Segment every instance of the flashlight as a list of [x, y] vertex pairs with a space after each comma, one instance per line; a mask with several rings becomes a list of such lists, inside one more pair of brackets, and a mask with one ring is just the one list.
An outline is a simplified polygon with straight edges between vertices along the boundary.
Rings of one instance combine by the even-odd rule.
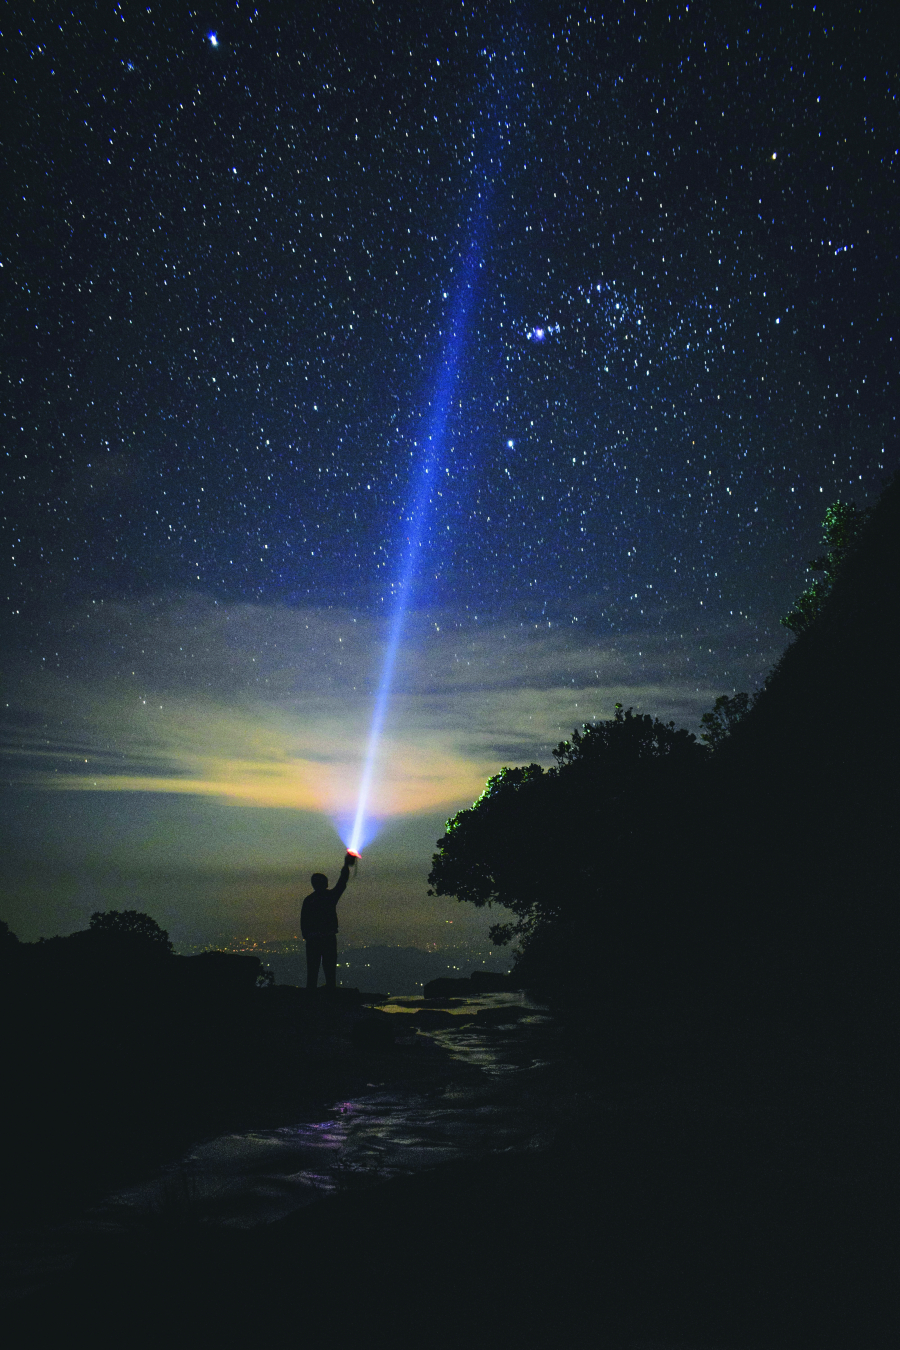
[[357, 860], [361, 858], [361, 854], [357, 851], [352, 849], [347, 849], [347, 856]]

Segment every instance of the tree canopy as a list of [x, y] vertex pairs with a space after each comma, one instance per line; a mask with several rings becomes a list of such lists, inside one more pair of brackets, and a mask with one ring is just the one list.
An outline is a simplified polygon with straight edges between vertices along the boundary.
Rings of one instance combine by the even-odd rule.
[[574, 730], [571, 741], [561, 742], [552, 752], [560, 771], [570, 770], [582, 775], [589, 775], [598, 769], [607, 775], [617, 772], [630, 777], [644, 775], [650, 765], [665, 761], [671, 764], [692, 761], [696, 758], [696, 736], [685, 730], [676, 728], [674, 722], [665, 723], [647, 714], [635, 714], [632, 709], [625, 710], [617, 703], [613, 718], [584, 725], [582, 731]]
[[168, 933], [160, 928], [156, 921], [146, 914], [133, 910], [120, 911], [94, 912], [90, 919], [90, 931], [103, 934], [124, 938], [133, 942], [139, 942], [149, 950], [170, 953], [174, 950]]
[[556, 766], [546, 770], [537, 764], [502, 770], [491, 778], [476, 803], [450, 819], [429, 874], [430, 894], [451, 895], [479, 906], [500, 903], [518, 916], [517, 923], [492, 927], [491, 939], [498, 944], [517, 936], [531, 939], [538, 931], [572, 916], [587, 899], [611, 887], [635, 862], [655, 801], [685, 775], [697, 770], [708, 754], [691, 733], [617, 705], [613, 718], [586, 725], [553, 750]]
[[869, 509], [859, 509], [855, 504], [837, 501], [827, 508], [823, 522], [823, 541], [827, 552], [808, 563], [808, 570], [822, 573], [800, 594], [789, 613], [781, 618], [780, 623], [796, 634], [806, 631], [816, 618], [833, 587], [835, 578], [849, 555], [855, 547], [871, 514]]
[[742, 692], [732, 696], [722, 695], [716, 699], [713, 710], [702, 715], [701, 722], [704, 728], [699, 739], [714, 751], [722, 744], [744, 718], [752, 705], [753, 701], [748, 693]]

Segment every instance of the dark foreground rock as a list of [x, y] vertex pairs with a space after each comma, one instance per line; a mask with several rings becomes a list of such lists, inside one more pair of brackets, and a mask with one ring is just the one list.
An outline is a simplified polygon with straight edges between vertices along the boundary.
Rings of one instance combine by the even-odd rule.
[[466, 1019], [465, 1014], [457, 1014], [437, 1008], [423, 1008], [417, 1010], [411, 1014], [411, 1019], [415, 1026], [426, 1030], [460, 1026]]
[[0, 1114], [0, 1149], [17, 1163], [4, 1179], [1, 1217], [17, 1224], [27, 1217], [72, 1214], [87, 1202], [179, 1156], [192, 1142], [213, 1134], [278, 1124], [358, 1089], [374, 1077], [390, 1078], [395, 1060], [403, 1060], [403, 1072], [417, 1072], [395, 1045], [397, 1020], [366, 1005], [379, 997], [352, 989], [309, 991], [291, 986], [257, 987], [258, 959], [214, 953], [194, 958], [165, 957], [151, 961], [108, 960], [108, 943], [59, 941], [28, 952], [0, 985], [0, 1008], [11, 1031], [4, 1053], [3, 1084], [7, 1101], [16, 1105]]
[[509, 1005], [501, 1007], [483, 1008], [477, 1011], [475, 1019], [478, 1025], [501, 1025], [505, 1023], [513, 1023], [532, 1013], [533, 1009], [516, 1005]]
[[371, 1015], [353, 1023], [350, 1033], [351, 1042], [358, 1050], [385, 1050], [393, 1046], [397, 1035], [398, 1025], [396, 1017], [383, 1013], [373, 1011]]
[[210, 1231], [177, 1217], [133, 1242], [97, 1246], [54, 1293], [28, 1300], [6, 1318], [9, 1343], [40, 1346], [89, 1337], [92, 1346], [298, 1344], [455, 1347], [600, 1347], [605, 1350], [885, 1350], [896, 1343], [896, 1235], [892, 1205], [875, 1160], [851, 1154], [858, 1123], [849, 1104], [827, 1120], [782, 1106], [746, 1111], [683, 1096], [677, 1101], [658, 1095], [612, 1102], [589, 1120], [573, 1121], [566, 1141], [539, 1157], [500, 1155], [338, 1195], [255, 1232]]
[[[349, 1175], [346, 1190], [258, 1231], [208, 1228], [185, 1203], [155, 1217], [134, 1238], [92, 1242], [77, 1267], [51, 1288], [6, 1309], [0, 1322], [8, 1345], [44, 1347], [81, 1339], [95, 1347], [327, 1343], [342, 1346], [586, 1347], [619, 1350], [882, 1350], [897, 1344], [897, 1105], [893, 1038], [840, 1039], [840, 1025], [805, 1039], [774, 1020], [724, 1032], [710, 1019], [707, 1041], [694, 1032], [654, 1044], [641, 1023], [631, 1030], [594, 1018], [564, 1068], [587, 1092], [558, 1122], [555, 1147], [542, 1154], [494, 1156], [360, 1189]], [[363, 995], [249, 987], [183, 989], [135, 978], [61, 983], [56, 991], [23, 981], [6, 1011], [14, 1035], [5, 1064], [7, 1099], [17, 1105], [2, 1121], [7, 1193], [27, 1215], [54, 1199], [81, 1201], [209, 1134], [284, 1124], [316, 1099], [334, 1099], [373, 1082], [434, 1086], [447, 1069], [433, 1037], [393, 1034], [401, 1019], [415, 1029], [419, 1017], [366, 1008]]]

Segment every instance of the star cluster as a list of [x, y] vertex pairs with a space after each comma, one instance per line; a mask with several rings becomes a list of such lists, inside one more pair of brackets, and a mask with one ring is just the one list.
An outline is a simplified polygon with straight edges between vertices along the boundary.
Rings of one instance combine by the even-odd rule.
[[29, 623], [63, 600], [179, 591], [378, 608], [390, 591], [411, 475], [439, 368], [453, 280], [478, 214], [479, 278], [426, 548], [422, 603], [495, 613], [581, 615], [625, 627], [651, 592], [663, 608], [738, 607], [766, 623], [797, 584], [823, 506], [839, 494], [866, 498], [880, 486], [893, 441], [897, 108], [875, 21], [837, 7], [699, 6], [583, 8], [448, 5], [439, 13], [362, 3], [341, 8], [218, 6], [204, 21], [180, 7], [33, 8], [14, 34], [12, 179], [6, 234], [6, 612]]

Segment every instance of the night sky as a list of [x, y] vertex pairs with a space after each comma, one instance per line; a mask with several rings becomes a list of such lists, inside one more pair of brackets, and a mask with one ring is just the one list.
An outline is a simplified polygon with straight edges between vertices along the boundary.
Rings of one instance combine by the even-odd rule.
[[476, 942], [497, 917], [426, 897], [426, 872], [445, 817], [473, 800], [500, 765], [540, 760], [578, 724], [622, 702], [695, 728], [718, 694], [757, 687], [789, 638], [777, 621], [806, 582], [825, 507], [838, 497], [871, 504], [898, 463], [895, 398], [900, 131], [886, 7], [812, 3], [532, 4], [53, 4], [9, 6], [3, 237], [3, 761], [1, 914], [24, 939], [82, 928], [94, 908], [145, 908], [183, 945], [235, 934], [291, 934], [311, 870], [337, 871], [409, 540], [415, 559], [372, 807], [384, 819], [341, 910], [344, 942], [443, 943], [450, 931]]

